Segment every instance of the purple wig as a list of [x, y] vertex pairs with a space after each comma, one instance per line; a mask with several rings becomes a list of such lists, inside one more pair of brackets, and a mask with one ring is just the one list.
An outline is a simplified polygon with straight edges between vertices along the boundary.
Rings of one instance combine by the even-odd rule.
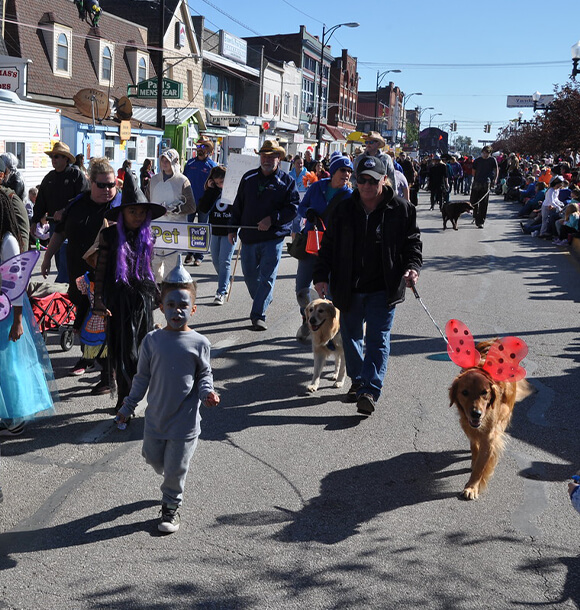
[[119, 243], [117, 256], [116, 279], [128, 285], [132, 276], [140, 281], [147, 279], [155, 282], [155, 277], [152, 270], [151, 265], [154, 243], [154, 239], [150, 229], [151, 217], [151, 211], [148, 212], [145, 220], [138, 230], [135, 240], [135, 249], [132, 248], [126, 237], [124, 222], [122, 211], [120, 211], [117, 223], [117, 228]]

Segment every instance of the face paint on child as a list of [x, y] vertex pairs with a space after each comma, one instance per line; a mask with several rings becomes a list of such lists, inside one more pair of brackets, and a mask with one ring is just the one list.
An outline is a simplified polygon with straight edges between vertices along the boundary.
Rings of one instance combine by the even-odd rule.
[[162, 310], [169, 328], [173, 330], [180, 330], [187, 326], [190, 317], [196, 310], [196, 306], [192, 301], [192, 295], [188, 290], [182, 289], [176, 289], [167, 293], [163, 299]]
[[146, 206], [140, 205], [130, 205], [122, 208], [123, 219], [126, 228], [130, 230], [136, 230], [140, 228], [147, 216], [147, 210]]

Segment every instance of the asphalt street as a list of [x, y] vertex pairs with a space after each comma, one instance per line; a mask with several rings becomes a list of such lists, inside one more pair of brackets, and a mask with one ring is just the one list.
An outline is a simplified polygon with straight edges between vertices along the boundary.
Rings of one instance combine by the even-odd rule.
[[166, 537], [157, 533], [160, 479], [141, 457], [142, 416], [121, 433], [112, 423], [112, 399], [89, 394], [98, 372], [75, 378], [68, 374], [79, 355], [78, 347], [63, 353], [56, 334], [47, 339], [62, 398], [55, 416], [29, 425], [21, 437], [2, 440], [0, 475], [5, 496], [0, 508], [0, 608], [19, 609], [301, 609], [435, 609], [580, 608], [580, 559], [577, 539], [580, 516], [572, 509], [566, 490], [568, 477], [580, 468], [578, 437], [580, 267], [565, 249], [522, 234], [515, 218], [516, 205], [493, 196], [485, 229], [478, 230], [467, 215], [460, 218], [459, 231], [443, 230], [439, 212], [429, 210], [427, 193], [421, 192], [418, 213], [426, 262], [417, 287], [423, 301], [441, 328], [451, 317], [464, 321], [477, 339], [514, 335], [526, 340], [530, 353], [524, 362], [535, 393], [516, 406], [507, 447], [489, 487], [477, 501], [465, 502], [457, 497], [469, 477], [469, 449], [447, 391], [459, 368], [446, 358], [444, 340], [411, 292], [397, 309], [384, 394], [373, 417], [361, 419], [328, 377], [333, 367], [328, 365], [316, 395], [305, 393], [312, 369], [311, 350], [294, 339], [300, 321], [294, 294], [295, 259], [283, 258], [265, 333], [249, 330], [250, 300], [238, 265], [230, 301], [222, 307], [211, 307], [217, 281], [208, 256], [200, 267], [188, 267], [198, 281], [198, 309], [190, 324], [211, 340], [215, 382], [223, 400], [219, 408], [203, 408], [202, 435], [188, 479], [180, 532]]

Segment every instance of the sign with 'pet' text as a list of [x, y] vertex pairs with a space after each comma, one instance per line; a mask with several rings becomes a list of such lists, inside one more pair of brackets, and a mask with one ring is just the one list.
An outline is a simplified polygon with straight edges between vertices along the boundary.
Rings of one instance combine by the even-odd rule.
[[210, 244], [211, 229], [209, 224], [202, 224], [152, 221], [151, 225], [151, 229], [155, 239], [155, 244], [154, 249], [159, 250], [180, 251], [197, 252], [209, 252]]

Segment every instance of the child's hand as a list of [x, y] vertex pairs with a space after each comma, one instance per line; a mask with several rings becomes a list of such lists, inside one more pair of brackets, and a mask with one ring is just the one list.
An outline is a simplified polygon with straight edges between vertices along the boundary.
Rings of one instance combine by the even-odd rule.
[[128, 421], [128, 418], [124, 415], [122, 413], [118, 412], [115, 417], [115, 422], [118, 423], [124, 423]]
[[220, 397], [214, 390], [207, 395], [203, 402], [204, 406], [210, 407], [218, 405], [220, 401]]

